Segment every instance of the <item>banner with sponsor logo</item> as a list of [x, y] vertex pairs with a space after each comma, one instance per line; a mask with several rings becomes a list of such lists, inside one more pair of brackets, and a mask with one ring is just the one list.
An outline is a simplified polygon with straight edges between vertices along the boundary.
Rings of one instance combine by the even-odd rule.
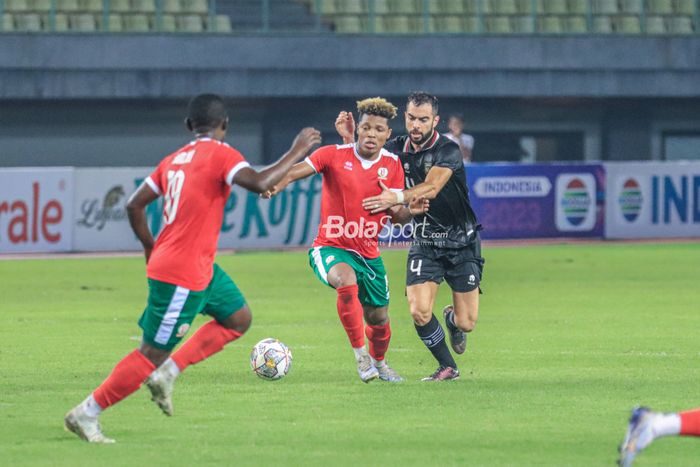
[[73, 168], [17, 168], [15, 169], [1, 169], [0, 174], [0, 253], [70, 251], [72, 237], [73, 179]]
[[[318, 175], [290, 185], [281, 193], [270, 200], [260, 198], [257, 194], [251, 193], [235, 185], [225, 208], [219, 243], [220, 248], [253, 249], [309, 246], [316, 235], [320, 214], [320, 197], [321, 179]], [[131, 194], [151, 172], [152, 168], [108, 168], [82, 169], [75, 169], [75, 201], [73, 223], [74, 236], [73, 247], [74, 251], [137, 251], [141, 249], [140, 243], [130, 228], [126, 212], [126, 202]], [[147, 215], [151, 231], [156, 235], [162, 227], [162, 197], [147, 207]]]
[[605, 163], [607, 176], [606, 225], [605, 231], [608, 238], [692, 237], [700, 237], [700, 163]]
[[472, 164], [466, 167], [472, 205], [484, 229], [482, 237], [488, 239], [505, 239], [571, 237], [601, 237], [603, 233], [604, 211], [604, 170], [602, 164], [538, 165]]

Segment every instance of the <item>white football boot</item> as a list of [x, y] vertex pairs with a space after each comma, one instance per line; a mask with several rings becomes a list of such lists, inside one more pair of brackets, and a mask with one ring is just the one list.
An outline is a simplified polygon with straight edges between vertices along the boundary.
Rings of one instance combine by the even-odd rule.
[[84, 403], [81, 403], [65, 415], [64, 422], [65, 429], [74, 433], [82, 439], [91, 443], [97, 443], [108, 444], [115, 443], [114, 439], [108, 438], [103, 434], [97, 417], [92, 417], [87, 414], [84, 407]]

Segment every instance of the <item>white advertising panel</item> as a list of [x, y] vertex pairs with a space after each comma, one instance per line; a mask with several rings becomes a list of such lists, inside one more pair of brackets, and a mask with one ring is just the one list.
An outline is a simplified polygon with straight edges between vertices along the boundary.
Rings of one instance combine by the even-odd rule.
[[73, 168], [8, 168], [0, 170], [0, 253], [39, 252], [67, 251], [71, 249], [72, 230], [73, 186]]
[[695, 237], [700, 237], [700, 163], [606, 163], [606, 217], [605, 230], [607, 238]]

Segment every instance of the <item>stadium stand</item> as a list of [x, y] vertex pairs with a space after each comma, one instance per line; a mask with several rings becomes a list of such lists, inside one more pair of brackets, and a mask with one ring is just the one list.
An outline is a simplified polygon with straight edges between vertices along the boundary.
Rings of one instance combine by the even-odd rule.
[[1, 27], [3, 31], [40, 32], [172, 32], [176, 33], [302, 31], [332, 31], [345, 34], [375, 33], [380, 34], [471, 34], [480, 33], [503, 34], [700, 34], [700, 3], [696, 0], [265, 0], [100, 0], [0, 0]]

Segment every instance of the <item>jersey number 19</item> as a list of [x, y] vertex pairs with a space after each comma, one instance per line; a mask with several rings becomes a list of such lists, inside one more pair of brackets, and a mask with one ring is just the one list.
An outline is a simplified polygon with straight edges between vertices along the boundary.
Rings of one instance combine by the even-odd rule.
[[181, 193], [185, 178], [185, 173], [181, 170], [174, 171], [173, 169], [168, 172], [168, 182], [164, 198], [164, 207], [163, 216], [165, 224], [170, 224], [174, 221], [176, 216]]

